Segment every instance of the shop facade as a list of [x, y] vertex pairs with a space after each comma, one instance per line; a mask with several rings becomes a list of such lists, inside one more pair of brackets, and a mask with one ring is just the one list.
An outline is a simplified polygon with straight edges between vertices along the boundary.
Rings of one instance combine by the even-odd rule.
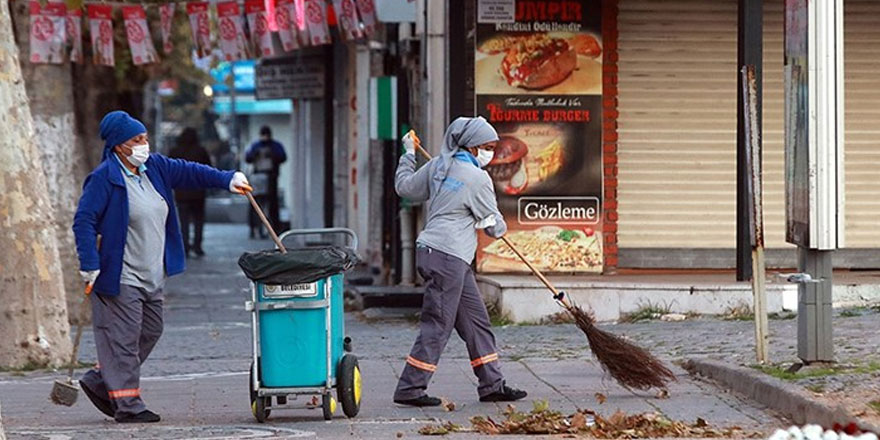
[[[730, 269], [736, 265], [737, 48], [737, 0], [612, 0], [484, 2], [493, 5], [513, 3], [516, 25], [489, 24], [482, 0], [453, 0], [449, 10], [465, 10], [461, 16], [449, 15], [449, 63], [466, 66], [465, 73], [449, 72], [450, 83], [468, 83], [468, 89], [449, 99], [449, 117], [479, 114], [490, 118], [500, 95], [485, 97], [485, 47], [492, 34], [485, 29], [508, 30], [507, 35], [524, 35], [539, 28], [574, 45], [577, 32], [566, 25], [580, 20], [601, 43], [601, 55], [595, 58], [601, 80], [597, 107], [590, 111], [591, 118], [581, 124], [595, 124], [600, 136], [577, 134], [566, 152], [567, 159], [581, 160], [580, 169], [593, 167], [601, 172], [599, 191], [593, 190], [588, 182], [566, 181], [554, 196], [597, 197], [600, 219], [595, 225], [576, 224], [571, 230], [592, 232], [601, 237], [601, 271], [606, 274], [629, 268]], [[873, 227], [880, 210], [880, 181], [876, 179], [880, 149], [880, 114], [875, 103], [880, 101], [880, 79], [875, 75], [876, 48], [880, 40], [880, 3], [864, 0], [845, 0], [846, 143], [845, 148], [845, 248], [835, 255], [835, 267], [871, 268], [880, 266], [880, 228]], [[783, 0], [764, 0], [763, 87], [764, 219], [770, 267], [795, 267], [795, 248], [785, 242], [783, 31]], [[517, 113], [534, 94], [520, 86], [518, 96], [502, 96], [512, 107], [499, 114], [503, 133], [522, 131], [523, 122], [506, 127], [511, 118], [530, 118], [526, 112]], [[522, 194], [506, 216], [516, 231], [524, 219]], [[504, 210], [507, 187], [516, 192], [521, 179], [512, 184], [510, 174], [495, 183]], [[578, 66], [565, 81], [578, 81], [585, 72], [584, 53], [578, 53]], [[524, 140], [539, 155], [551, 139]], [[569, 230], [564, 221], [556, 220], [554, 231]], [[534, 13], [548, 14], [536, 28]], [[493, 72], [497, 81], [505, 73], [500, 67]], [[581, 11], [580, 19], [562, 11]], [[601, 14], [590, 20], [585, 14]], [[559, 121], [548, 124], [559, 129]], [[587, 270], [557, 272], [595, 272]]]

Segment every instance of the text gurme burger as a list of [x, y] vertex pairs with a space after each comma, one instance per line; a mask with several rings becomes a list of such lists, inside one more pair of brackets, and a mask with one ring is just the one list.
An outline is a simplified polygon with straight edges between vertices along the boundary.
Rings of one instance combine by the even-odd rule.
[[522, 192], [526, 188], [528, 180], [525, 164], [525, 158], [528, 153], [528, 146], [521, 140], [515, 137], [507, 135], [501, 135], [497, 144], [493, 160], [486, 166], [486, 170], [490, 175], [495, 183], [501, 187], [505, 193], [513, 195]]

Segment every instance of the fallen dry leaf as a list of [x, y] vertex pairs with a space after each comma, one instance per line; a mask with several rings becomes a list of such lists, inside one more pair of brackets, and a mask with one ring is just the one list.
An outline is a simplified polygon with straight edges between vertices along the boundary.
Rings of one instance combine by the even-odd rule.
[[685, 438], [711, 438], [732, 437], [741, 438], [748, 437], [755, 438], [760, 437], [761, 433], [748, 433], [737, 427], [719, 429], [711, 428], [705, 419], [699, 419], [692, 425], [679, 421], [673, 421], [658, 413], [630, 414], [618, 411], [606, 419], [591, 410], [583, 409], [569, 416], [550, 409], [546, 402], [537, 402], [531, 412], [519, 412], [510, 404], [503, 412], [505, 419], [497, 422], [490, 417], [477, 416], [470, 419], [475, 432], [487, 435], [507, 434], [532, 435], [585, 435], [598, 439], [666, 438], [672, 437]]
[[668, 399], [669, 397], [669, 393], [667, 389], [662, 389], [658, 392], [657, 397], [659, 399]]
[[570, 424], [571, 428], [578, 431], [585, 429], [587, 425], [586, 421], [586, 417], [583, 413], [579, 412], [571, 416]]
[[607, 400], [607, 397], [603, 394], [598, 392], [594, 394], [597, 401], [600, 405], [604, 404]]
[[450, 401], [444, 401], [443, 406], [446, 411], [451, 412], [455, 411], [456, 409], [456, 405], [454, 402]]
[[[419, 429], [419, 434], [427, 436], [442, 435], [446, 435], [450, 433], [459, 432], [465, 431], [460, 425], [455, 424], [451, 422], [447, 422], [442, 424], [436, 425], [426, 425]], [[403, 434], [402, 432], [398, 432], [398, 438], [402, 438]]]

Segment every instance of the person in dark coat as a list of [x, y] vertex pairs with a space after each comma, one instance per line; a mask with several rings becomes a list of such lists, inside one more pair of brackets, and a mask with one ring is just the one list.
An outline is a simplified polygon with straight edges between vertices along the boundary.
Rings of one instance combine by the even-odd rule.
[[[287, 158], [283, 145], [272, 139], [271, 129], [266, 125], [260, 128], [260, 140], [253, 143], [248, 149], [245, 156], [246, 163], [253, 164], [253, 172], [251, 177], [254, 187], [254, 196], [257, 202], [262, 206], [268, 205], [268, 218], [273, 228], [278, 231], [280, 227], [278, 184], [279, 167]], [[255, 234], [255, 229], [259, 229], [259, 221], [252, 209], [250, 215], [251, 239]]]
[[[200, 257], [205, 254], [202, 248], [203, 231], [205, 220], [205, 209], [206, 191], [202, 189], [179, 189], [174, 191], [179, 213], [182, 234], [186, 255], [189, 256], [191, 252]], [[168, 156], [210, 166], [211, 162], [210, 156], [206, 149], [200, 144], [196, 130], [188, 126], [178, 137], [176, 145], [170, 152]], [[194, 232], [192, 242], [190, 238], [190, 225], [193, 225]]]

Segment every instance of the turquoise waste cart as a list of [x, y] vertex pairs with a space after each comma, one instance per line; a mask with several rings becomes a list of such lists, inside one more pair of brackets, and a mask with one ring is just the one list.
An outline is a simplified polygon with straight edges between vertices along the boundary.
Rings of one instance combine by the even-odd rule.
[[[362, 386], [357, 357], [350, 353], [350, 339], [344, 335], [343, 276], [340, 272], [311, 283], [292, 285], [269, 285], [253, 281], [251, 300], [246, 303], [246, 309], [252, 313], [253, 359], [250, 374], [250, 398], [252, 412], [258, 422], [264, 422], [275, 409], [311, 408], [322, 407], [324, 420], [330, 420], [335, 412], [337, 401], [333, 396], [334, 389], [346, 417], [355, 417], [359, 411]], [[279, 237], [283, 244], [285, 239], [292, 236], [340, 234], [348, 238], [348, 247], [357, 249], [357, 239], [353, 231], [341, 228], [288, 230]], [[288, 402], [302, 396], [312, 396], [302, 405], [295, 405]]]

